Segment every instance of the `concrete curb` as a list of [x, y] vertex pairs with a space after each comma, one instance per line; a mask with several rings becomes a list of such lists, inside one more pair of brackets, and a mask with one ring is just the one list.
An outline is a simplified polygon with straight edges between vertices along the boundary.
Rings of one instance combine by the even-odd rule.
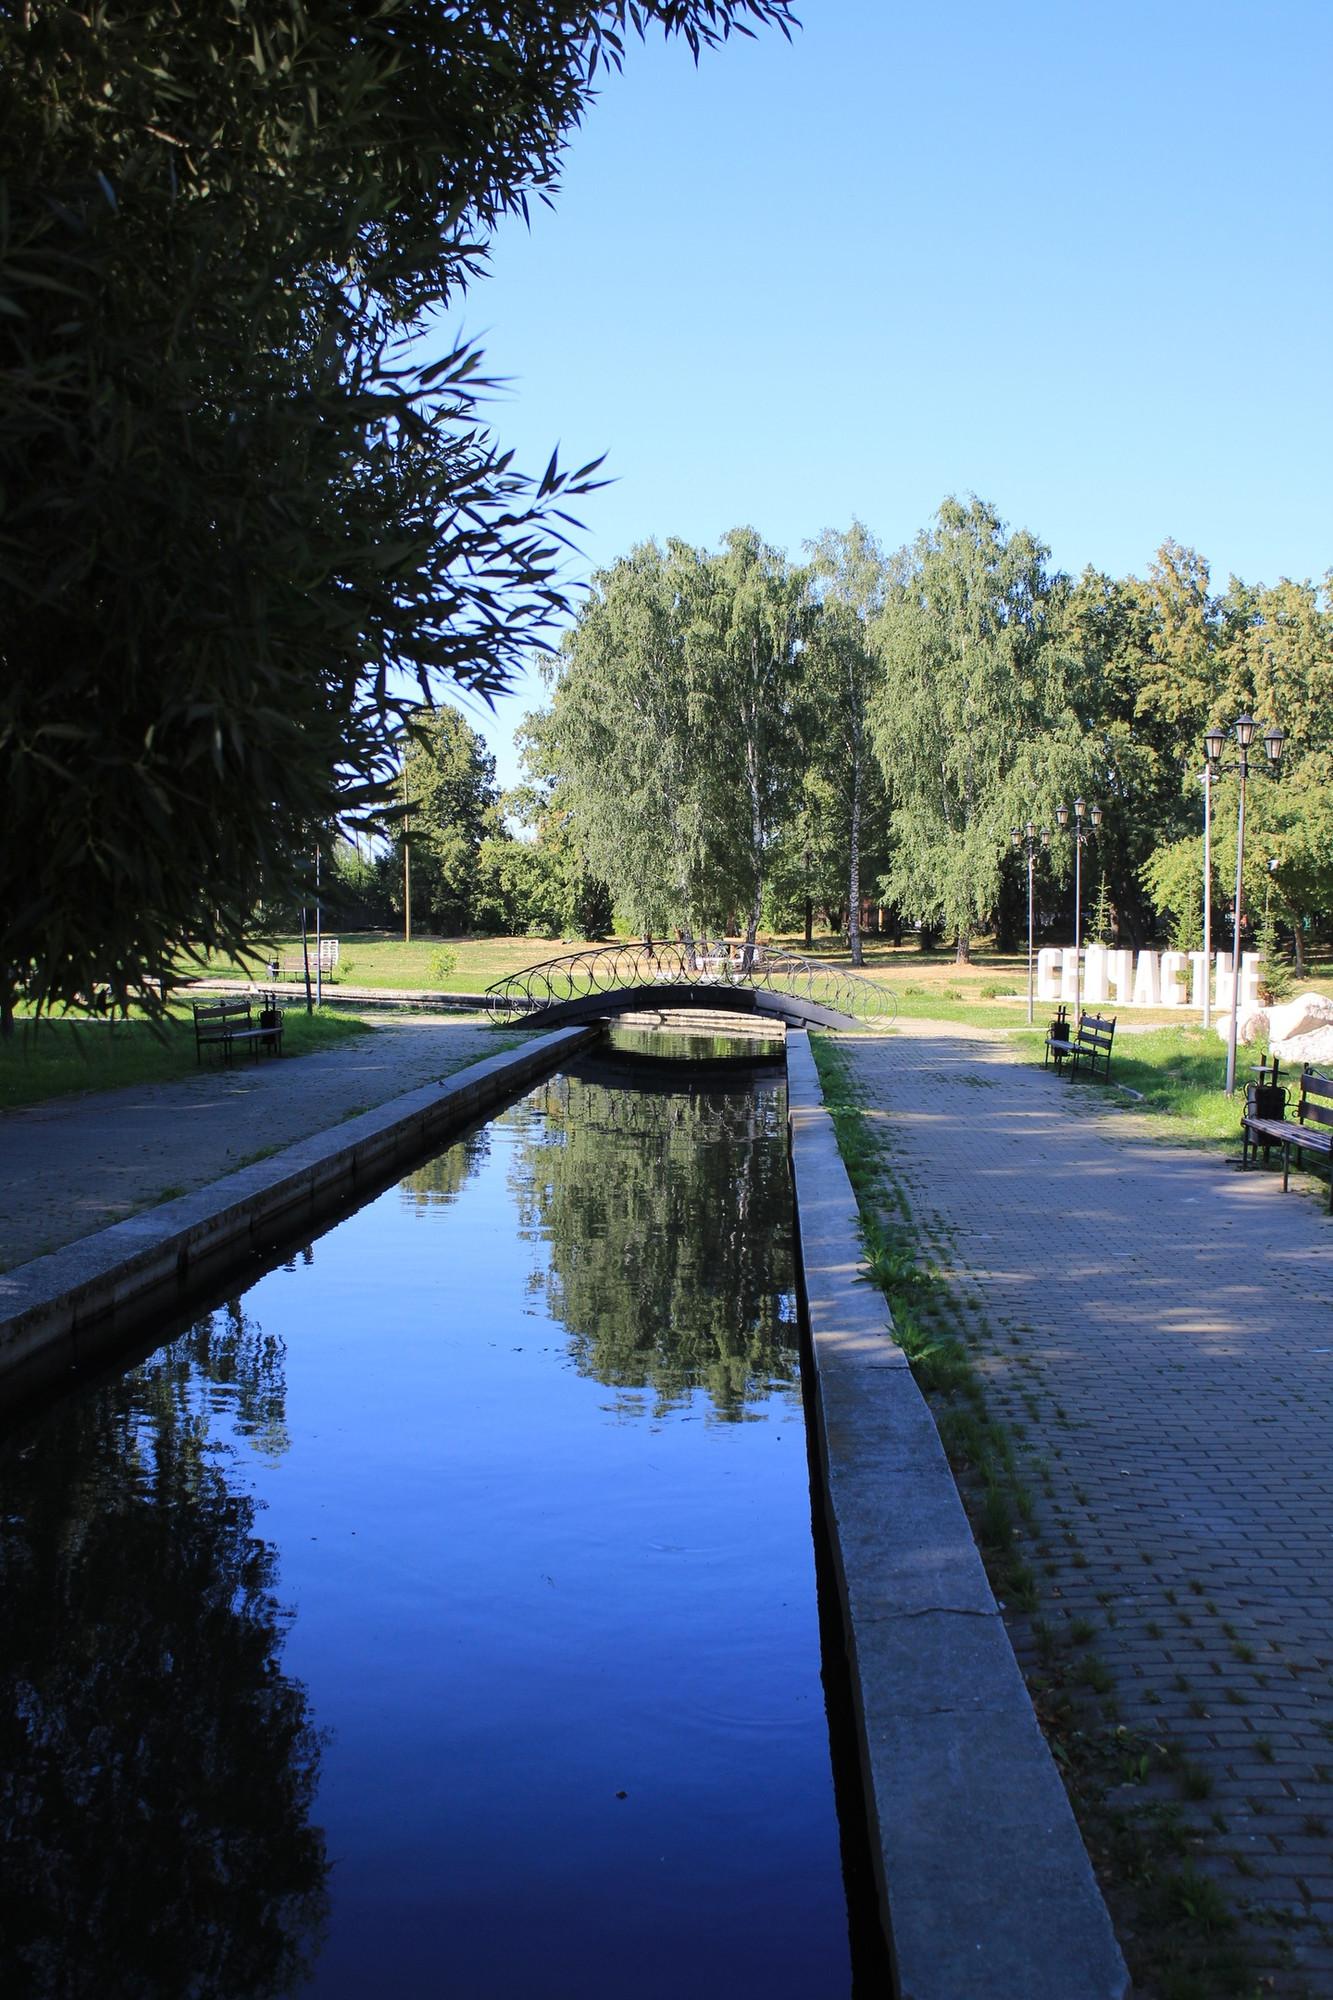
[[901, 2000], [1125, 2000], [1130, 1979], [1069, 1803], [1032, 1708], [928, 1406], [914, 1383], [881, 1294], [864, 1282], [857, 1209], [805, 1033], [789, 1029], [786, 1049], [799, 1248], [814, 1361], [817, 1442], [856, 1700], [872, 1847]]
[[95, 1327], [100, 1341], [112, 1330], [118, 1337], [150, 1313], [168, 1312], [212, 1277], [220, 1277], [249, 1252], [281, 1235], [295, 1233], [388, 1174], [398, 1160], [420, 1153], [446, 1133], [550, 1070], [596, 1037], [597, 1028], [562, 1029], [470, 1066], [443, 1082], [414, 1090], [200, 1189], [0, 1274], [0, 1379], [16, 1376], [54, 1354], [67, 1366], [81, 1359]]

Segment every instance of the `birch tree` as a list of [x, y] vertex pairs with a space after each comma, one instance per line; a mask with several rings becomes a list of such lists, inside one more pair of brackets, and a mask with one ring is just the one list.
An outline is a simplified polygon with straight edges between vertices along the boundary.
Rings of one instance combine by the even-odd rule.
[[872, 641], [883, 672], [871, 719], [874, 746], [894, 800], [888, 893], [908, 915], [954, 935], [959, 963], [970, 959], [970, 939], [995, 905], [1014, 807], [1033, 788], [1034, 749], [1058, 721], [1062, 704], [1054, 672], [1046, 548], [1025, 530], [1009, 534], [995, 509], [975, 497], [966, 505], [950, 497], [940, 509], [935, 523], [897, 556]]
[[717, 776], [707, 722], [707, 693], [687, 641], [700, 557], [684, 543], [670, 542], [665, 550], [648, 542], [593, 578], [588, 598], [562, 647], [550, 718], [543, 726], [547, 751], [560, 780], [577, 835], [592, 867], [610, 886], [618, 912], [637, 928], [661, 932], [676, 924], [693, 937], [719, 914], [716, 811], [710, 811], [710, 777]]
[[830, 529], [808, 546], [821, 611], [808, 648], [806, 682], [809, 739], [807, 765], [813, 788], [832, 800], [845, 838], [847, 936], [853, 966], [864, 965], [860, 917], [862, 898], [862, 855], [867, 818], [882, 819], [884, 800], [882, 777], [871, 746], [871, 708], [880, 673], [871, 647], [871, 630], [885, 607], [887, 574], [884, 552], [864, 525], [855, 520], [846, 534]]
[[715, 556], [695, 552], [695, 574], [692, 580], [688, 645], [691, 670], [706, 693], [707, 742], [695, 750], [715, 767], [717, 786], [711, 797], [714, 845], [735, 906], [745, 914], [747, 954], [754, 947], [761, 916], [771, 853], [792, 805], [801, 766], [802, 652], [813, 618], [809, 570], [790, 565], [782, 552], [765, 544], [752, 528], [730, 530]]

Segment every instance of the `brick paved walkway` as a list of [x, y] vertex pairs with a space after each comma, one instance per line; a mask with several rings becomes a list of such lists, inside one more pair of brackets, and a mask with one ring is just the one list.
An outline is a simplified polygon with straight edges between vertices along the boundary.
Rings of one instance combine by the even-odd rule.
[[181, 1080], [55, 1098], [0, 1115], [0, 1269], [10, 1268], [176, 1195], [193, 1190], [248, 1163], [498, 1051], [507, 1042], [488, 1027], [421, 1015], [391, 1017], [371, 1033], [305, 1056], [206, 1068]]
[[1283, 1196], [1277, 1173], [1238, 1175], [1218, 1155], [1165, 1146], [1110, 1109], [1103, 1087], [1072, 1086], [1015, 1059], [1005, 1044], [915, 1027], [911, 1038], [849, 1041], [853, 1074], [866, 1106], [885, 1118], [890, 1166], [928, 1253], [948, 1267], [996, 1407], [1022, 1435], [1039, 1507], [1034, 1525], [1046, 1620], [1089, 1620], [1097, 1654], [1116, 1676], [1108, 1717], [1182, 1742], [1213, 1784], [1212, 1796], [1183, 1808], [1202, 1845], [1198, 1860], [1236, 1899], [1311, 1919], [1290, 1932], [1299, 1971], [1278, 1972], [1275, 1991], [1333, 1995], [1333, 1225], [1322, 1211], [1326, 1188]]

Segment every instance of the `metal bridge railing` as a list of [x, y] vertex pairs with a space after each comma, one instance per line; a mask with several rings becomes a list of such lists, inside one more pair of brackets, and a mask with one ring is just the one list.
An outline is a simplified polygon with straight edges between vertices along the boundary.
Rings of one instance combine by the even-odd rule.
[[490, 985], [485, 996], [496, 1011], [514, 1018], [538, 1008], [595, 994], [639, 986], [746, 987], [783, 993], [882, 1026], [896, 1020], [897, 996], [873, 979], [785, 949], [724, 939], [688, 941], [638, 941], [588, 947], [515, 973]]

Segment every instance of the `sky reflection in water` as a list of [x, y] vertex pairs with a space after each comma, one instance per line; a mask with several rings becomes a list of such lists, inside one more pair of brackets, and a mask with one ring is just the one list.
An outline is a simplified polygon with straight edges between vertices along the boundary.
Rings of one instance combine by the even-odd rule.
[[782, 1087], [707, 1093], [607, 1089], [594, 1071], [554, 1079], [331, 1231], [313, 1250], [117, 1382], [67, 1401], [14, 1441], [3, 1459], [6, 1767], [18, 1824], [6, 1894], [5, 1992], [153, 1996], [450, 1996], [452, 2000], [845, 1997], [851, 1980], [819, 1662], [806, 1466], [797, 1374]]

